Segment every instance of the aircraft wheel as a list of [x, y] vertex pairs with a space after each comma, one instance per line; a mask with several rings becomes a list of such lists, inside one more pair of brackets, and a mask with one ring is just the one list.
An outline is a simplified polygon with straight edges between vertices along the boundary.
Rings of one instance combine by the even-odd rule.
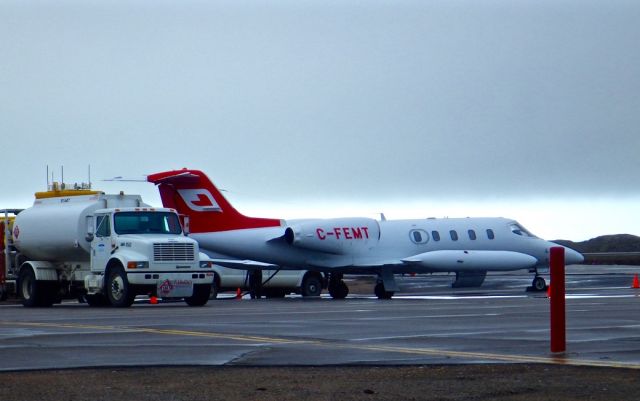
[[312, 274], [308, 274], [304, 279], [302, 284], [301, 293], [304, 297], [313, 296], [319, 296], [322, 291], [322, 282], [317, 276]]
[[329, 287], [329, 293], [333, 299], [342, 299], [346, 298], [349, 292], [349, 288], [348, 287], [344, 282], [345, 281], [341, 280], [340, 281]]
[[374, 289], [374, 292], [378, 299], [390, 299], [393, 297], [394, 293], [393, 291], [385, 291], [385, 289], [383, 283], [377, 283]]
[[115, 307], [129, 307], [133, 304], [135, 297], [135, 293], [129, 284], [124, 269], [119, 266], [109, 270], [107, 281], [107, 296], [111, 305]]
[[204, 306], [208, 301], [210, 297], [211, 290], [212, 284], [195, 284], [193, 288], [193, 292], [192, 296], [184, 299], [186, 303], [190, 306]]
[[541, 276], [535, 276], [532, 282], [532, 287], [534, 291], [542, 291], [546, 290], [547, 286], [545, 281], [543, 277]]

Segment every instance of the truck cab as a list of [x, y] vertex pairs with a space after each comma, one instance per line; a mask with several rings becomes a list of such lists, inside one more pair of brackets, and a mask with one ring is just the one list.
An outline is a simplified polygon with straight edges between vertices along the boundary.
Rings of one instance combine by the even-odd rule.
[[[150, 208], [128, 207], [111, 209], [99, 209], [87, 218], [87, 241], [91, 242], [90, 259], [91, 274], [85, 278], [85, 286], [87, 290], [86, 300], [90, 303], [101, 297], [104, 291], [110, 303], [130, 303], [135, 294], [151, 294], [164, 298], [185, 298], [188, 302], [203, 302], [205, 290], [200, 290], [200, 286], [210, 286], [213, 279], [210, 262], [206, 262], [206, 255], [199, 253], [197, 242], [183, 235], [182, 227], [178, 216], [174, 210], [162, 208]], [[200, 301], [190, 300], [195, 295]]]
[[54, 190], [36, 194], [34, 205], [16, 214], [9, 240], [16, 251], [11, 270], [17, 273], [17, 291], [26, 306], [49, 306], [66, 298], [79, 298], [94, 306], [109, 304], [118, 307], [129, 307], [137, 295], [151, 295], [163, 298], [180, 298], [192, 306], [204, 305], [208, 301], [214, 275], [211, 262], [199, 250], [198, 243], [185, 235], [175, 209], [154, 208], [144, 203], [139, 195], [110, 194], [84, 189], [78, 190]]

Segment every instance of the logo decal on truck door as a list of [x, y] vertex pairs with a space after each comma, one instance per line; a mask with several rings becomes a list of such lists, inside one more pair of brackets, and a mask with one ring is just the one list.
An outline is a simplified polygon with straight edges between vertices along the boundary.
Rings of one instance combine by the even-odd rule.
[[187, 206], [191, 209], [195, 211], [221, 211], [220, 207], [211, 194], [208, 190], [204, 189], [177, 189], [178, 192]]

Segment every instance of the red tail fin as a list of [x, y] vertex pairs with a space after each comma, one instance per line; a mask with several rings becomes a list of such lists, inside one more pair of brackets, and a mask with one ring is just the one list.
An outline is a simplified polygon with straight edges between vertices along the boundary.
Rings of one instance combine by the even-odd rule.
[[182, 169], [152, 174], [147, 177], [148, 181], [158, 185], [162, 201], [164, 207], [174, 208], [181, 214], [189, 216], [190, 231], [194, 233], [223, 231], [241, 229], [281, 226], [281, 221], [277, 219], [254, 218], [245, 216], [238, 212], [226, 199], [204, 173], [198, 170]]

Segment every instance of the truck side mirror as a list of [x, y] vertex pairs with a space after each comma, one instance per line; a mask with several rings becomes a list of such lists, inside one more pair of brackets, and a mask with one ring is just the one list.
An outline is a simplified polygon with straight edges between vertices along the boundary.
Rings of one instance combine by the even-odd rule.
[[86, 216], [86, 233], [85, 240], [88, 242], [92, 242], [94, 238], [94, 233], [93, 216], [89, 215], [91, 216]]
[[182, 216], [183, 220], [183, 231], [185, 236], [188, 236], [190, 232], [189, 227], [189, 216], [185, 215]]

